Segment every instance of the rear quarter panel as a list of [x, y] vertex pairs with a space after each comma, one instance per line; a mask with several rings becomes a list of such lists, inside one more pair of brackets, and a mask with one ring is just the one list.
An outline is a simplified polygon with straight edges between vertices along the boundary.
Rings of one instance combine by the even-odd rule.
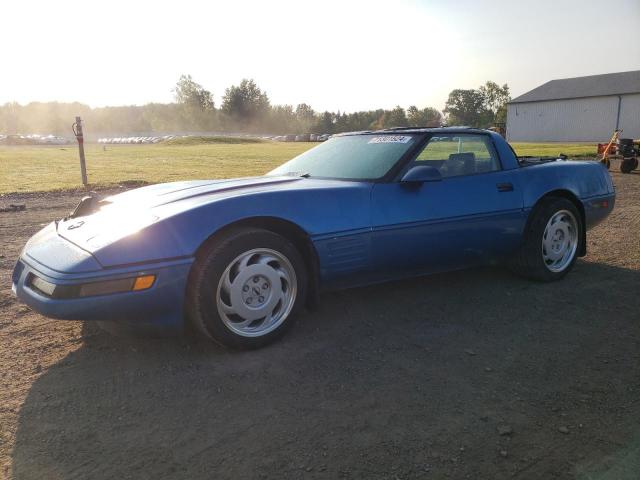
[[599, 162], [585, 161], [558, 161], [525, 167], [518, 170], [519, 182], [523, 192], [524, 209], [531, 209], [541, 197], [556, 190], [566, 190], [572, 193], [584, 203], [588, 199], [612, 194], [613, 190], [608, 178], [608, 172]]
[[523, 191], [523, 201], [525, 212], [529, 213], [540, 199], [544, 196], [555, 191], [562, 190], [572, 193], [581, 203], [587, 230], [595, 226], [604, 220], [613, 209], [615, 202], [615, 190], [609, 173], [601, 163], [593, 161], [557, 161], [521, 168], [518, 173], [520, 179], [519, 183]]

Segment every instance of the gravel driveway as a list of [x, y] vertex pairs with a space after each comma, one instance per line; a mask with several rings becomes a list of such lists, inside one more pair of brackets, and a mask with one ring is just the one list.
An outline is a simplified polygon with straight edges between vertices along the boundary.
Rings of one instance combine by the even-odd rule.
[[68, 213], [81, 194], [63, 193], [0, 196], [0, 208], [11, 203], [25, 204], [27, 210], [0, 214], [0, 477], [20, 479], [182, 478], [189, 479], [316, 478], [320, 479], [505, 478], [638, 479], [640, 470], [640, 174], [614, 174], [619, 199], [612, 217], [589, 234], [589, 253], [561, 283], [533, 284], [501, 269], [477, 269], [323, 295], [320, 309], [302, 316], [296, 327], [281, 341], [263, 350], [237, 353], [191, 339], [115, 337], [90, 324], [49, 320], [16, 303], [10, 292], [10, 270], [25, 241], [45, 223]]

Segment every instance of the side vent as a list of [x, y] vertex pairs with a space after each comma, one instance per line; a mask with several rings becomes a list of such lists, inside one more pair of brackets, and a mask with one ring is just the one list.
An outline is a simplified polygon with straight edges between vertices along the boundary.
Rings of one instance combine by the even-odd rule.
[[329, 270], [338, 273], [344, 273], [358, 270], [368, 265], [369, 247], [366, 238], [362, 235], [336, 238], [329, 240], [326, 245], [327, 257], [327, 266]]

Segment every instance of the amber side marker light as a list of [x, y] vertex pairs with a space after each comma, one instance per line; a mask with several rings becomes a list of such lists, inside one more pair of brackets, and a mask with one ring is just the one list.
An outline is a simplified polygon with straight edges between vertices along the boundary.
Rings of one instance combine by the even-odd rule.
[[33, 289], [51, 298], [60, 299], [68, 299], [82, 297], [87, 297], [105, 295], [135, 291], [142, 291], [150, 288], [155, 284], [156, 275], [141, 275], [137, 277], [93, 282], [80, 285], [68, 285], [54, 284], [38, 277], [31, 273], [26, 283]]
[[147, 275], [143, 276], [140, 276], [135, 279], [132, 290], [135, 291], [144, 290], [150, 288], [154, 284], [155, 280], [155, 275]]

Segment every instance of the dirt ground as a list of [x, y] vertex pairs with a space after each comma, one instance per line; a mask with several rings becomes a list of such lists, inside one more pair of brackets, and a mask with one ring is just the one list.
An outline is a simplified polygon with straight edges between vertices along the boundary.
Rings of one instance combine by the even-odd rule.
[[273, 346], [258, 351], [234, 353], [209, 344], [181, 338], [137, 338], [113, 336], [87, 323], [48, 320], [14, 301], [9, 279], [14, 262], [26, 240], [46, 223], [67, 213], [81, 194], [0, 196], [0, 207], [13, 203], [26, 203], [26, 211], [0, 214], [0, 478], [26, 479], [175, 478], [242, 479], [246, 478], [393, 479], [433, 478], [640, 479], [640, 174], [623, 175], [613, 172], [618, 194], [616, 209], [607, 221], [589, 233], [588, 254], [561, 283], [534, 284], [500, 269], [479, 269], [323, 295], [320, 310], [305, 314], [288, 336]]

